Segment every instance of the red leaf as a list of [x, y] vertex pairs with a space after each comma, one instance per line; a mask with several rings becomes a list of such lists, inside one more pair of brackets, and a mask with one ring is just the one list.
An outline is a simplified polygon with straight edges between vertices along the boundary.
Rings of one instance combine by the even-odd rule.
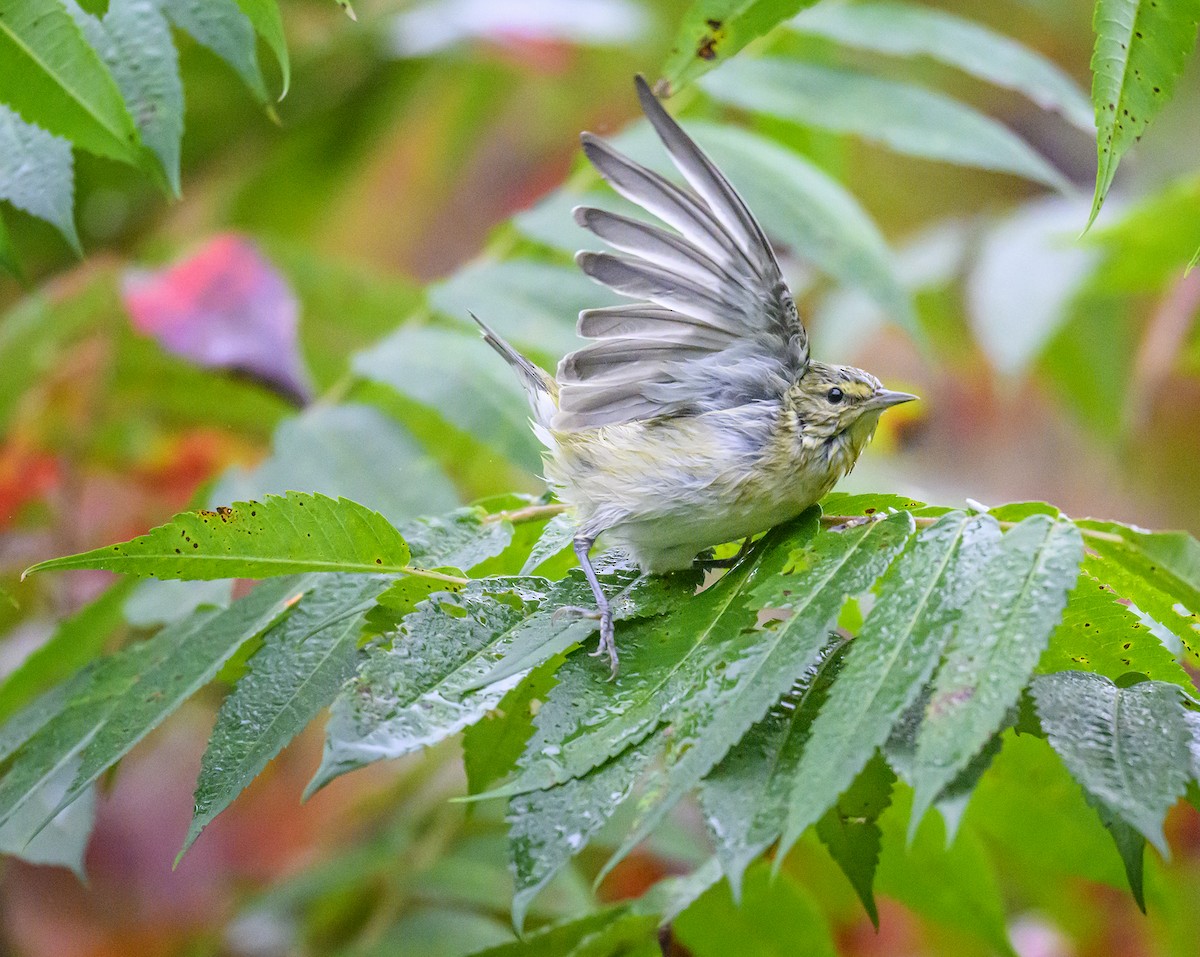
[[122, 298], [136, 330], [157, 340], [166, 350], [206, 367], [239, 371], [263, 382], [303, 405], [311, 396], [311, 386], [298, 348], [298, 304], [284, 277], [266, 260], [251, 241], [232, 233], [215, 237], [193, 255], [159, 271], [129, 270], [122, 281]]

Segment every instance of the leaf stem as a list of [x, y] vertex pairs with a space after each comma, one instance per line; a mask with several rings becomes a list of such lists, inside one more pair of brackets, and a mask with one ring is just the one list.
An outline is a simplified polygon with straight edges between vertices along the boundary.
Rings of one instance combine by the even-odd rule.
[[490, 514], [484, 517], [483, 521], [488, 522], [502, 521], [506, 520], [515, 524], [532, 521], [561, 514], [568, 507], [562, 503], [546, 503], [548, 504], [532, 505], [518, 509], [502, 511]]
[[413, 577], [422, 578], [463, 587], [471, 583], [472, 579], [455, 576], [407, 565], [399, 568], [400, 573]]

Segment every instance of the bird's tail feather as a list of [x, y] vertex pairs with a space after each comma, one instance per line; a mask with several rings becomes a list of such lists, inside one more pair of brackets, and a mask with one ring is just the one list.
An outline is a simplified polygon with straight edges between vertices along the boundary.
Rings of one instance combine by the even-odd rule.
[[547, 432], [552, 418], [558, 409], [558, 384], [553, 377], [519, 352], [474, 313], [468, 313], [480, 328], [484, 339], [518, 374], [531, 406], [536, 435], [548, 446], [551, 440]]

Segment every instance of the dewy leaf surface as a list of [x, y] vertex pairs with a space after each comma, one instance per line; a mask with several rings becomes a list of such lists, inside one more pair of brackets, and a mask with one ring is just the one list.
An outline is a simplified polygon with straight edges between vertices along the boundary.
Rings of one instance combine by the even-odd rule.
[[210, 679], [244, 642], [263, 632], [288, 610], [311, 582], [306, 579], [281, 579], [258, 586], [245, 598], [223, 611], [205, 610], [166, 628], [149, 640], [130, 646], [112, 657], [100, 659], [89, 672], [85, 672], [81, 687], [65, 701], [63, 709], [26, 741], [0, 783], [0, 824], [9, 819], [44, 783], [69, 762], [79, 760], [78, 772], [56, 811], [67, 805]]
[[682, 19], [670, 54], [663, 68], [664, 78], [668, 86], [667, 95], [677, 91], [715, 66], [723, 63], [749, 43], [768, 32], [784, 20], [811, 4], [816, 0], [695, 0]]
[[911, 548], [897, 560], [883, 582], [878, 600], [851, 646], [844, 668], [814, 726], [796, 772], [778, 860], [791, 847], [807, 827], [817, 821], [858, 774], [929, 679], [965, 605], [978, 583], [978, 577], [999, 547], [1000, 532], [996, 521], [987, 516], [968, 517], [952, 512], [920, 534]]
[[881, 831], [877, 821], [890, 804], [895, 776], [881, 755], [875, 755], [850, 787], [816, 824], [816, 833], [851, 884], [875, 927], [879, 928], [879, 919], [874, 897], [873, 886], [881, 848]]
[[409, 573], [409, 549], [401, 533], [379, 514], [348, 500], [288, 491], [284, 496], [265, 496], [261, 501], [233, 503], [232, 507], [178, 514], [173, 521], [125, 543], [40, 563], [27, 570], [96, 568], [163, 579], [210, 579], [234, 577], [264, 577], [314, 571], [373, 573]]
[[1039, 717], [1050, 742], [1077, 781], [1093, 800], [1099, 801], [1140, 832], [1166, 856], [1169, 852], [1162, 828], [1165, 814], [1183, 793], [1190, 777], [1191, 733], [1178, 686], [1149, 680], [1121, 689], [1105, 677], [1073, 671], [1039, 676], [1032, 686]]
[[665, 735], [660, 731], [585, 775], [548, 788], [514, 796], [510, 801], [507, 818], [510, 825], [509, 842], [516, 887], [512, 908], [514, 924], [520, 932], [531, 900], [611, 818], [630, 796], [634, 785], [649, 763], [661, 755]]
[[[790, 611], [790, 616], [774, 628], [750, 629], [730, 636], [726, 641], [701, 647], [687, 668], [693, 681], [691, 690], [666, 717], [673, 729], [662, 770], [639, 801], [639, 817], [612, 860], [618, 860], [646, 837], [670, 807], [691, 790], [797, 681], [808, 675], [820, 660], [845, 599], [868, 589], [906, 545], [915, 527], [911, 515], [902, 511], [882, 521], [816, 535], [808, 545], [788, 556], [786, 572], [764, 580], [753, 593], [753, 601], [765, 608]], [[767, 558], [761, 571], [770, 571]]]
[[479, 581], [454, 594], [438, 593], [430, 596], [400, 622], [389, 647], [371, 647], [353, 679], [342, 690], [332, 705], [322, 763], [308, 789], [310, 794], [335, 777], [379, 760], [398, 757], [441, 740], [482, 718], [517, 682], [517, 677], [468, 691], [475, 680], [492, 666], [504, 643], [545, 597], [545, 587], [535, 590], [536, 579], [491, 579]]
[[701, 783], [700, 800], [721, 866], [736, 894], [740, 887], [746, 867], [779, 836], [798, 763], [814, 722], [843, 663], [846, 640], [831, 639], [818, 663], [756, 724]]
[[957, 622], [945, 659], [936, 677], [917, 737], [911, 783], [914, 787], [913, 827], [940, 793], [988, 742], [1020, 695], [1062, 615], [1069, 590], [1074, 586], [1084, 550], [1079, 530], [1070, 523], [1035, 514], [1005, 533], [991, 562], [979, 571], [974, 593]]
[[815, 508], [791, 524], [773, 530], [757, 544], [754, 551], [711, 587], [679, 603], [668, 617], [637, 620], [617, 630], [616, 639], [621, 655], [620, 671], [614, 680], [606, 682], [597, 662], [584, 656], [571, 656], [558, 674], [559, 681], [536, 718], [537, 728], [521, 761], [521, 770], [512, 787], [513, 793], [547, 787], [582, 775], [644, 738], [662, 722], [670, 719], [683, 699], [692, 694], [702, 672], [726, 644], [756, 623], [757, 611], [752, 593], [764, 576], [777, 572], [795, 546], [807, 540], [817, 528]]
[[884, 1], [849, 4], [821, 3], [803, 12], [788, 24], [792, 29], [833, 39], [844, 45], [896, 56], [927, 55], [986, 81], [1021, 92], [1043, 109], [1058, 111], [1074, 125], [1090, 135], [1095, 131], [1092, 105], [1086, 95], [1056, 64], [1011, 38], [976, 23], [939, 10], [913, 4]]
[[60, 0], [0, 0], [0, 61], [6, 65], [0, 72], [0, 102], [7, 104], [27, 122], [73, 142], [76, 146], [98, 155], [137, 165], [139, 160], [139, 135], [114, 79]]
[[354, 673], [364, 618], [373, 600], [392, 582], [387, 576], [333, 575], [319, 577], [292, 613], [265, 633], [262, 646], [249, 661], [249, 671], [222, 703], [201, 767], [195, 794], [193, 818], [179, 857], [188, 849], [206, 825], [230, 804], [266, 765], [291, 739], [301, 732], [334, 698], [342, 686]]
[[1094, 17], [1096, 40], [1091, 63], [1093, 74], [1092, 99], [1096, 117], [1098, 166], [1093, 204], [1088, 225], [1096, 218], [1123, 154], [1141, 135], [1172, 94], [1178, 76], [1196, 42], [1197, 22], [1200, 18], [1200, 0], [1097, 0]]
[[924, 88], [856, 72], [778, 58], [738, 60], [702, 83], [706, 91], [724, 103], [818, 128], [854, 134], [898, 152], [929, 159], [1015, 174], [1065, 191], [1067, 184], [1061, 173], [1006, 127], [961, 103]]

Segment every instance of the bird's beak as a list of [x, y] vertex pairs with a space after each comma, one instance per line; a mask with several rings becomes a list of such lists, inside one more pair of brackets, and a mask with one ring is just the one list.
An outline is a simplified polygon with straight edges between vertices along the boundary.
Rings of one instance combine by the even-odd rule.
[[908, 393], [883, 389], [878, 389], [867, 403], [869, 407], [883, 409], [918, 399], [918, 396]]

